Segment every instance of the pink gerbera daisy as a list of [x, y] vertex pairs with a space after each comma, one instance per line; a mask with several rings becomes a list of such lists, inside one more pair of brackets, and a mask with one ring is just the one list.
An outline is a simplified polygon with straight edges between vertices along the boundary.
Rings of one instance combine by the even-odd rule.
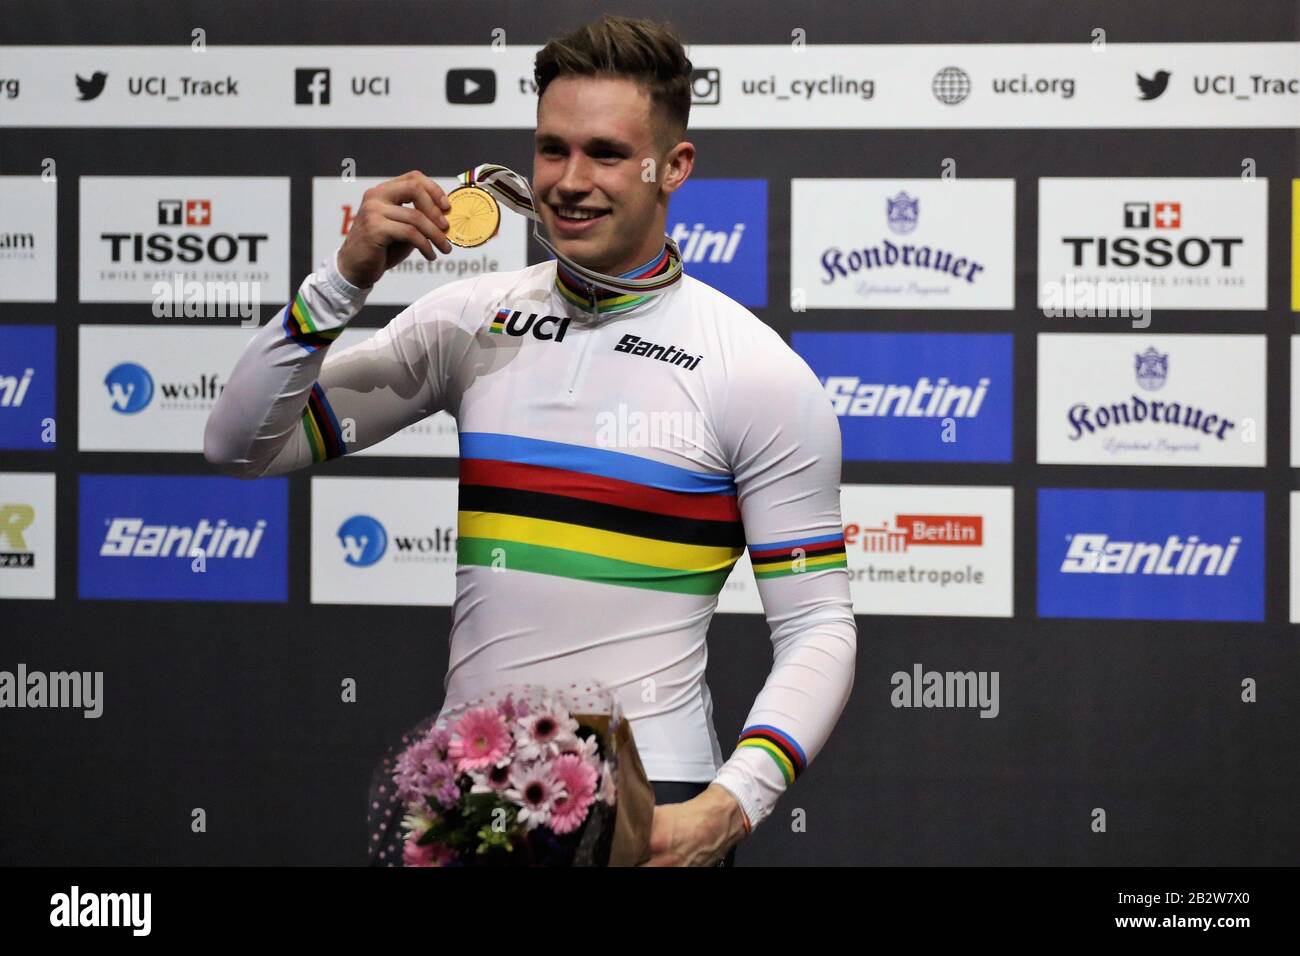
[[578, 754], [563, 754], [552, 763], [554, 779], [563, 787], [564, 793], [556, 797], [551, 810], [550, 827], [557, 834], [569, 833], [578, 828], [584, 821], [595, 796], [597, 780], [596, 770]]
[[459, 772], [484, 769], [490, 767], [509, 753], [512, 741], [508, 727], [497, 708], [477, 708], [469, 711], [453, 724], [447, 757], [455, 762]]
[[519, 718], [516, 723], [519, 746], [519, 758], [528, 761], [554, 756], [574, 745], [578, 724], [558, 702], [547, 699], [525, 717]]
[[512, 787], [505, 791], [506, 797], [520, 807], [516, 820], [528, 830], [548, 823], [555, 799], [563, 794], [563, 788], [557, 783], [550, 763], [543, 762], [530, 765], [517, 764], [512, 774]]

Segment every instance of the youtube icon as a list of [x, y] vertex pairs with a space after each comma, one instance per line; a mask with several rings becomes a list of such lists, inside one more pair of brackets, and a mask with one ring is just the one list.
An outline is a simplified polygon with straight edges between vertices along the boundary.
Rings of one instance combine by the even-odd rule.
[[446, 98], [450, 104], [487, 104], [495, 101], [496, 87], [496, 75], [492, 69], [453, 69], [448, 71], [446, 81]]

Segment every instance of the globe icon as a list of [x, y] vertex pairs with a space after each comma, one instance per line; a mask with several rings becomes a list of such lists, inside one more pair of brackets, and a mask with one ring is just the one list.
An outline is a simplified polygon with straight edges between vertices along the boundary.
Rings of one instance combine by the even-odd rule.
[[957, 67], [950, 66], [942, 69], [935, 76], [932, 83], [932, 89], [937, 99], [948, 105], [955, 105], [965, 100], [969, 94], [971, 89], [970, 78], [965, 71]]

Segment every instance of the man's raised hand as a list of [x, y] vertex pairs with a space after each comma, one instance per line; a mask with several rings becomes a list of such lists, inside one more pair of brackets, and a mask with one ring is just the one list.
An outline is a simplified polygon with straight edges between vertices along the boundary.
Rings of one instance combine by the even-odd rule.
[[428, 261], [436, 259], [435, 246], [444, 253], [452, 252], [452, 244], [444, 237], [449, 224], [445, 214], [452, 207], [446, 193], [430, 178], [416, 169], [403, 175], [381, 183], [366, 191], [338, 256], [338, 270], [351, 284], [364, 288], [372, 286], [389, 269], [405, 260], [417, 247]]

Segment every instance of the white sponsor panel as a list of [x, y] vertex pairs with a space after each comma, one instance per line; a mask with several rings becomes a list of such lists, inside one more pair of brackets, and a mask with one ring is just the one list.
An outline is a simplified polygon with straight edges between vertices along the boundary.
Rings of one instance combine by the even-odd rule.
[[[349, 456], [441, 457], [459, 457], [459, 447], [457, 425], [454, 417], [448, 411], [439, 411], [429, 417], [408, 426], [379, 442], [362, 449], [348, 452]], [[329, 348], [333, 354], [374, 337], [378, 329], [346, 328]], [[339, 423], [346, 443], [349, 438], [349, 423], [345, 419]], [[355, 433], [354, 440], [361, 440], [365, 437]], [[327, 353], [326, 362], [330, 360]]]
[[1290, 611], [1289, 619], [1291, 623], [1300, 623], [1300, 492], [1292, 491], [1289, 496], [1290, 500]]
[[1010, 617], [1013, 613], [1013, 489], [1008, 487], [844, 485], [840, 494], [854, 612], [858, 614], [891, 615]]
[[201, 327], [184, 328], [154, 325], [83, 325], [79, 327], [78, 449], [84, 451], [129, 451], [202, 452], [206, 420], [239, 357], [254, 333], [249, 329]]
[[[793, 43], [692, 45], [692, 129], [1069, 128], [1293, 128], [1300, 95], [1300, 44], [1291, 42], [1127, 43], [1086, 35], [1071, 43], [1013, 44], [837, 44], [792, 34]], [[532, 66], [539, 47], [483, 32], [482, 42], [435, 46], [207, 46], [199, 56], [189, 43], [170, 46], [0, 46], [0, 127], [209, 127], [454, 129], [471, 128], [533, 129], [538, 101]]]
[[316, 478], [311, 481], [311, 601], [315, 604], [361, 604], [451, 606], [455, 596], [458, 484], [455, 479]]
[[0, 474], [0, 599], [53, 599], [55, 595], [56, 476], [50, 473], [4, 472]]
[[151, 302], [153, 318], [182, 320], [193, 315], [246, 319], [249, 305], [257, 306], [259, 319], [284, 306], [290, 294], [289, 255], [289, 179], [282, 177], [114, 177], [86, 176], [80, 177], [80, 302]]
[[[843, 485], [840, 492], [850, 586], [855, 614], [946, 616], [1009, 617], [1013, 615], [1013, 489], [1007, 487], [898, 485]], [[719, 595], [718, 612], [762, 613], [763, 609], [747, 552], [737, 563]]]
[[[432, 290], [450, 282], [491, 273], [523, 269], [527, 264], [526, 236], [532, 221], [502, 206], [498, 234], [482, 246], [471, 248], [454, 247], [449, 255], [434, 247], [436, 257], [431, 263], [416, 249], [406, 260], [386, 272], [367, 296], [366, 305], [408, 305]], [[337, 177], [317, 177], [313, 179], [312, 254], [314, 264], [332, 260], [359, 210], [365, 190], [394, 177], [363, 177], [349, 182]], [[448, 194], [460, 186], [453, 175], [432, 178]]]
[[1266, 462], [1266, 341], [1263, 335], [1211, 334], [1149, 334], [1130, 332], [1038, 335], [1037, 460], [1043, 464], [1160, 465], [1262, 467]]
[[791, 308], [992, 309], [1011, 309], [1014, 305], [1014, 181], [1010, 179], [793, 179], [791, 185]]
[[0, 176], [0, 302], [56, 302], [57, 226], [57, 180], [43, 180], [41, 176]]
[[1267, 305], [1267, 178], [1222, 177], [1218, 178], [1043, 178], [1039, 179], [1038, 242], [1038, 307], [1054, 315], [1102, 316], [1122, 314], [1117, 307], [1139, 292], [1152, 309], [1265, 309]]

